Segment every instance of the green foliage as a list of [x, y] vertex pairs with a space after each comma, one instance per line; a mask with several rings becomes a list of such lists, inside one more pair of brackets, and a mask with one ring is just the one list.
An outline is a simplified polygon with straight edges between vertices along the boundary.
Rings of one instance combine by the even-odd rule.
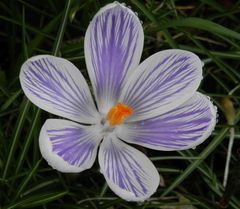
[[[38, 135], [44, 120], [52, 116], [45, 112], [41, 111], [26, 99], [20, 87], [18, 78], [21, 64], [29, 57], [39, 54], [52, 54], [69, 59], [77, 65], [86, 76], [86, 68], [84, 60], [83, 43], [85, 31], [91, 19], [101, 7], [108, 3], [108, 0], [44, 0], [40, 1], [22, 0], [1, 0], [0, 5], [0, 45], [0, 140], [0, 208], [8, 209], [17, 208], [40, 208], [44, 209], [57, 208], [79, 209], [94, 208], [164, 208], [183, 209], [186, 204], [189, 208], [206, 209], [218, 208], [218, 202], [228, 202], [231, 209], [240, 209], [240, 188], [227, 187], [225, 192], [222, 183], [230, 128], [235, 127], [235, 137], [234, 147], [231, 159], [230, 176], [233, 172], [234, 178], [230, 177], [231, 185], [240, 185], [240, 173], [234, 171], [240, 164], [237, 151], [240, 146], [239, 138], [240, 98], [240, 30], [239, 23], [240, 1], [226, 0], [206, 0], [188, 1], [166, 0], [161, 1], [153, 0], [128, 0], [124, 2], [137, 12], [143, 23], [145, 35], [145, 43], [142, 60], [154, 53], [164, 49], [173, 48], [179, 48], [189, 50], [198, 54], [205, 64], [204, 69], [204, 78], [199, 90], [210, 96], [218, 108], [219, 114], [218, 124], [212, 136], [197, 149], [178, 152], [158, 152], [147, 149], [143, 149], [154, 161], [165, 182], [165, 187], [159, 187], [155, 195], [143, 204], [125, 202], [113, 194], [108, 188], [96, 162], [93, 168], [78, 174], [63, 174], [51, 169], [41, 157], [38, 146]], [[222, 101], [227, 95], [234, 104], [235, 110], [234, 123], [230, 126], [225, 118], [226, 110]]]

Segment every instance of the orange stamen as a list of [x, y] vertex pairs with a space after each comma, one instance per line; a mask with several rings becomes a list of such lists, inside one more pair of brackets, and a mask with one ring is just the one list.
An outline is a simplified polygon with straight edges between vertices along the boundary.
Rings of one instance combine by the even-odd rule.
[[113, 126], [121, 124], [125, 119], [127, 117], [131, 116], [133, 112], [131, 107], [128, 106], [121, 103], [118, 103], [110, 109], [107, 115], [107, 120], [108, 120], [110, 125]]

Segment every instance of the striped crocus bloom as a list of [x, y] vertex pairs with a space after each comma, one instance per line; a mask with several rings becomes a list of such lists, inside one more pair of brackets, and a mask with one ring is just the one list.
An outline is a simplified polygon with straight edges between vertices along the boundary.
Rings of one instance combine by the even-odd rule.
[[29, 99], [40, 108], [51, 113], [67, 119], [48, 119], [43, 126], [40, 133], [39, 142], [42, 155], [52, 167], [62, 172], [80, 172], [89, 168], [93, 165], [97, 155], [101, 170], [110, 188], [123, 199], [131, 201], [143, 201], [151, 196], [156, 190], [159, 184], [160, 177], [152, 162], [140, 151], [130, 146], [130, 144], [137, 144], [151, 149], [165, 151], [190, 149], [202, 143], [211, 133], [216, 123], [216, 109], [207, 97], [196, 91], [202, 78], [202, 64], [198, 56], [190, 52], [176, 49], [162, 51], [154, 54], [139, 64], [143, 46], [144, 36], [142, 26], [137, 16], [130, 9], [119, 3], [115, 2], [107, 5], [98, 12], [90, 23], [85, 36], [85, 58], [88, 72], [91, 82], [95, 99], [94, 101], [86, 81], [80, 71], [70, 62], [64, 59], [49, 55], [41, 55], [30, 58], [22, 66], [20, 76], [21, 85], [24, 92]]

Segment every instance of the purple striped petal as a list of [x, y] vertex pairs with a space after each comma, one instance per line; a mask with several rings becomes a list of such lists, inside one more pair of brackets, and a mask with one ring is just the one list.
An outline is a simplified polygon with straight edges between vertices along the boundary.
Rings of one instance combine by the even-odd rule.
[[154, 117], [169, 111], [180, 105], [188, 99], [194, 94], [198, 87], [202, 78], [202, 65], [200, 59], [194, 54], [190, 52], [182, 50], [167, 50], [160, 52], [153, 55], [144, 61], [136, 70], [127, 81], [127, 82], [123, 89], [119, 102], [120, 102], [133, 108], [133, 116], [129, 117], [129, 121], [135, 121], [142, 120]]
[[122, 139], [130, 143], [138, 144], [152, 149], [159, 150], [181, 150], [195, 147], [207, 139], [213, 130], [215, 126], [216, 120], [216, 109], [208, 98], [200, 93], [196, 92], [193, 97], [188, 100], [183, 104], [177, 108], [159, 116], [141, 121], [133, 122], [119, 126], [117, 130], [117, 135]]
[[118, 2], [114, 2], [102, 8], [94, 17], [87, 30], [85, 37], [85, 57], [89, 75], [93, 86], [98, 106], [100, 112], [105, 113], [114, 105], [116, 104], [118, 98], [123, 84], [125, 83], [126, 79], [139, 64], [143, 46], [143, 40], [144, 38], [142, 26], [137, 16], [128, 8]]
[[156, 169], [152, 163], [144, 154], [128, 145], [118, 139], [114, 135], [110, 135], [105, 138], [100, 146], [99, 157], [99, 163], [103, 174], [110, 188], [119, 196], [124, 199], [128, 201], [143, 201], [150, 197], [156, 190], [159, 184], [160, 178], [158, 173]]
[[64, 59], [48, 55], [39, 55], [41, 56], [36, 56], [29, 59], [22, 65], [20, 76], [20, 80], [22, 88], [29, 100], [42, 109], [51, 113], [79, 122], [91, 124], [96, 123], [100, 116], [96, 109], [90, 92], [86, 82], [81, 73], [72, 63]]
[[96, 159], [97, 149], [100, 142], [102, 138], [100, 131], [96, 126], [83, 126], [78, 124], [74, 122], [69, 121], [60, 119], [48, 119], [43, 126], [40, 133], [39, 142], [41, 154], [45, 158], [49, 165], [58, 170], [62, 172], [80, 172], [91, 167]]

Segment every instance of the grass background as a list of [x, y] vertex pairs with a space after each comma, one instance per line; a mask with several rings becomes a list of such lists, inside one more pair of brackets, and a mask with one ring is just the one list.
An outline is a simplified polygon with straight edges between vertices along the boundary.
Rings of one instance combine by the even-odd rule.
[[[131, 203], [123, 201], [112, 193], [108, 188], [96, 162], [92, 169], [76, 174], [63, 174], [51, 169], [40, 155], [38, 145], [38, 137], [41, 126], [46, 119], [54, 116], [40, 110], [28, 101], [21, 90], [18, 77], [21, 65], [28, 57], [39, 54], [52, 54], [66, 58], [76, 64], [83, 74], [87, 77], [83, 47], [84, 35], [89, 22], [99, 9], [111, 1], [75, 0], [0, 0], [0, 7], [0, 173], [0, 208], [8, 209], [19, 208], [40, 208], [44, 209], [61, 208], [67, 209], [106, 208], [126, 208], [201, 209], [221, 208], [224, 204], [228, 204], [230, 209], [240, 209], [240, 168], [239, 153], [240, 141], [239, 128], [240, 110], [239, 106], [240, 98], [240, 27], [239, 23], [240, 1], [228, 0], [202, 0], [190, 1], [164, 0], [160, 1], [154, 0], [141, 1], [137, 0], [129, 0], [123, 1], [136, 12], [143, 23], [145, 42], [142, 60], [154, 53], [169, 48], [179, 48], [189, 50], [199, 55], [205, 64], [203, 71], [204, 75], [199, 91], [209, 95], [218, 108], [218, 123], [211, 137], [196, 149], [178, 152], [163, 152], [140, 148], [144, 152], [151, 158], [162, 176], [164, 181], [155, 194], [145, 203]], [[234, 138], [234, 144], [231, 158], [230, 177], [228, 186], [224, 190], [222, 183], [229, 138], [230, 129]]]

